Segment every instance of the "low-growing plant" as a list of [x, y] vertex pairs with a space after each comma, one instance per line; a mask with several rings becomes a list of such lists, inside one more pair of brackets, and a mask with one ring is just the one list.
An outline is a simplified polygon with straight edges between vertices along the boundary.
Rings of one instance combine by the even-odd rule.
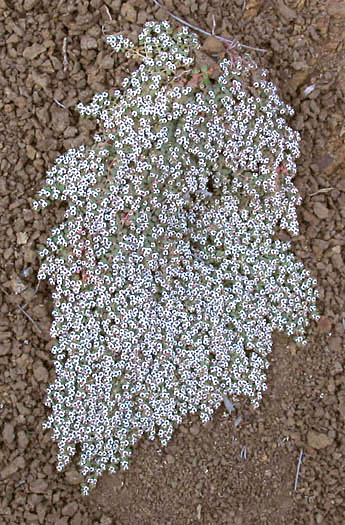
[[92, 147], [71, 148], [57, 159], [32, 206], [39, 211], [56, 199], [67, 203], [64, 222], [55, 227], [40, 254], [42, 258], [38, 279], [48, 278], [53, 288], [54, 307], [51, 334], [57, 341], [52, 350], [57, 377], [47, 390], [47, 402], [52, 412], [43, 427], [51, 429], [59, 447], [58, 470], [65, 468], [80, 446], [80, 469], [86, 479], [82, 491], [86, 495], [103, 471], [128, 468], [133, 447], [143, 434], [166, 445], [185, 415], [199, 413], [202, 421], [207, 422], [226, 396], [236, 399], [243, 394], [257, 407], [266, 388], [266, 373], [274, 330], [294, 336], [296, 343], [305, 343], [306, 329], [311, 319], [318, 319], [316, 281], [290, 251], [290, 243], [274, 238], [281, 229], [295, 235], [299, 232], [296, 207], [302, 201], [294, 184], [300, 137], [285, 121], [294, 111], [282, 102], [266, 70], [262, 70], [248, 57], [229, 50], [216, 67], [196, 69], [195, 53], [199, 46], [197, 37], [184, 28], [174, 33], [168, 22], [147, 22], [136, 45], [122, 35], [106, 37], [111, 47], [141, 61], [139, 67], [123, 80], [121, 88], [95, 95], [89, 105], [78, 104], [81, 115], [97, 119], [99, 128]]

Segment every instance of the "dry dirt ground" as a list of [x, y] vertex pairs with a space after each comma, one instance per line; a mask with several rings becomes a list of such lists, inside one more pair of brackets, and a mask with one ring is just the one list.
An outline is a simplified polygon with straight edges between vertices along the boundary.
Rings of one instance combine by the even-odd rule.
[[[0, 0], [0, 393], [1, 423], [0, 434], [0, 524], [108, 525], [158, 525], [345, 524], [345, 311], [344, 307], [345, 135], [345, 0], [162, 0], [174, 13], [201, 28], [269, 51], [252, 55], [269, 70], [283, 97], [297, 111], [290, 124], [302, 133], [301, 154], [296, 182], [304, 198], [300, 209], [301, 235], [293, 241], [295, 252], [319, 280], [321, 321], [311, 327], [308, 347], [300, 349], [283, 337], [276, 337], [268, 386], [261, 408], [253, 413], [244, 402], [231, 417], [222, 406], [211, 424], [204, 426], [191, 417], [178, 429], [168, 447], [162, 451], [156, 442], [143, 441], [136, 449], [129, 472], [103, 476], [89, 498], [80, 496], [80, 478], [74, 465], [62, 474], [55, 471], [56, 446], [40, 426], [50, 412], [44, 405], [45, 390], [54, 375], [49, 351], [53, 344], [49, 336], [52, 306], [49, 287], [44, 283], [37, 289], [38, 249], [63, 213], [58, 208], [40, 216], [31, 211], [30, 203], [56, 156], [73, 145], [89, 142], [96, 124], [79, 118], [73, 107], [80, 101], [87, 103], [95, 92], [117, 86], [129, 65], [108, 50], [102, 35], [120, 31], [135, 35], [146, 21], [168, 19], [167, 13], [148, 0]], [[219, 52], [219, 43], [201, 37], [206, 53]], [[302, 451], [297, 488], [294, 477]]]

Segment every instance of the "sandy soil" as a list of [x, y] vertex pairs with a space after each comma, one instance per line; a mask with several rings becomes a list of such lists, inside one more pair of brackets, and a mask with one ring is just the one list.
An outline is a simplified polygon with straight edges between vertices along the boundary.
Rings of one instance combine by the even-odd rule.
[[[94, 93], [117, 85], [131, 65], [110, 52], [102, 35], [120, 31], [133, 36], [147, 20], [169, 18], [152, 0], [66, 0], [0, 0], [0, 409], [0, 524], [109, 525], [252, 525], [287, 525], [344, 524], [345, 511], [345, 384], [344, 231], [345, 209], [345, 49], [345, 8], [343, 0], [183, 0], [164, 0], [173, 13], [204, 29], [268, 51], [264, 54], [253, 53], [253, 57], [269, 70], [284, 100], [297, 110], [290, 124], [301, 132], [302, 142], [296, 182], [304, 198], [300, 209], [301, 235], [293, 240], [295, 252], [319, 280], [321, 321], [311, 327], [308, 347], [301, 349], [282, 336], [277, 337], [271, 359], [268, 388], [260, 409], [254, 412], [243, 402], [231, 416], [222, 406], [213, 421], [205, 426], [190, 416], [179, 429], [166, 449], [160, 449], [157, 442], [142, 441], [136, 449], [129, 472], [103, 476], [88, 499], [80, 496], [80, 477], [74, 465], [62, 474], [55, 471], [56, 446], [40, 426], [50, 412], [44, 405], [45, 390], [54, 375], [49, 351], [53, 344], [49, 335], [52, 305], [49, 288], [45, 282], [37, 288], [38, 257], [36, 253], [64, 211], [56, 208], [41, 216], [31, 211], [31, 201], [56, 156], [73, 145], [90, 142], [96, 124], [80, 118], [73, 108], [80, 101], [87, 103]], [[218, 52], [219, 43], [201, 36], [206, 53]], [[294, 477], [303, 451], [296, 490]]]

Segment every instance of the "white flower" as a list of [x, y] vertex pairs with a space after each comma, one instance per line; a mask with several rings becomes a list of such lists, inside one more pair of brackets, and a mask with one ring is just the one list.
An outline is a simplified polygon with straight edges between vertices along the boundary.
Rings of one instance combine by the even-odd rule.
[[[48, 388], [47, 406], [53, 411], [43, 428], [51, 428], [59, 447], [58, 468], [63, 470], [75, 453], [77, 443], [81, 446], [80, 467], [87, 480], [82, 493], [86, 494], [105, 469], [128, 468], [132, 449], [143, 434], [153, 440], [157, 434], [164, 447], [185, 414], [198, 412], [203, 422], [209, 421], [224, 396], [245, 395], [256, 408], [266, 388], [266, 373], [274, 329], [284, 331], [305, 345], [305, 332], [310, 319], [318, 319], [316, 282], [294, 257], [289, 242], [271, 241], [278, 228], [298, 233], [296, 207], [301, 200], [292, 182], [300, 137], [290, 129], [281, 115], [292, 111], [279, 99], [274, 85], [260, 78], [259, 69], [252, 80], [253, 63], [247, 66], [224, 59], [220, 65], [223, 75], [208, 89], [175, 86], [167, 72], [192, 64], [191, 47], [200, 45], [186, 27], [174, 36], [168, 22], [148, 22], [139, 36], [140, 55], [151, 53], [110, 98], [106, 92], [95, 95], [89, 105], [78, 104], [79, 112], [99, 120], [94, 147], [73, 148], [58, 158], [32, 207], [40, 211], [56, 198], [67, 203], [64, 222], [53, 230], [40, 254], [43, 261], [37, 278], [48, 278], [53, 288], [54, 311], [51, 335], [59, 340], [52, 350], [57, 379]], [[120, 35], [106, 37], [109, 44], [116, 50], [134, 49], [134, 44]], [[255, 89], [255, 99], [245, 88], [251, 84]]]

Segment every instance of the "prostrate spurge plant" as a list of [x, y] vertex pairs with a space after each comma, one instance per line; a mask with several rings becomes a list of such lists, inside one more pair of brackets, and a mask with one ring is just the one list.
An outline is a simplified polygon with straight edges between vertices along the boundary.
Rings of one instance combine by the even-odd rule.
[[58, 470], [62, 470], [76, 452], [77, 443], [81, 448], [80, 467], [86, 478], [82, 493], [86, 494], [103, 471], [127, 468], [133, 446], [143, 434], [166, 445], [176, 427], [187, 413], [199, 413], [203, 423], [210, 419], [225, 395], [235, 398], [243, 393], [257, 407], [266, 387], [266, 372], [273, 330], [285, 331], [299, 343], [305, 343], [305, 331], [311, 318], [318, 319], [316, 281], [289, 251], [290, 243], [272, 239], [279, 229], [298, 234], [296, 209], [301, 200], [292, 180], [296, 172], [299, 135], [288, 126], [284, 118], [294, 111], [281, 101], [265, 70], [260, 70], [251, 60], [230, 55], [219, 63], [217, 77], [210, 81], [207, 71], [191, 70], [198, 39], [185, 28], [174, 34], [168, 22], [148, 22], [139, 36], [139, 46], [120, 36], [106, 37], [112, 48], [142, 59], [141, 65], [112, 93], [95, 94], [90, 105], [78, 104], [80, 114], [96, 118], [100, 128], [92, 149], [82, 146], [58, 157], [33, 208], [40, 210], [54, 200], [66, 201], [65, 222], [55, 228], [40, 254], [43, 260], [38, 276], [55, 287], [51, 335], [58, 340], [51, 352], [55, 355], [56, 379], [48, 389], [47, 405], [53, 410], [44, 427], [53, 429], [53, 439], [59, 443]]

